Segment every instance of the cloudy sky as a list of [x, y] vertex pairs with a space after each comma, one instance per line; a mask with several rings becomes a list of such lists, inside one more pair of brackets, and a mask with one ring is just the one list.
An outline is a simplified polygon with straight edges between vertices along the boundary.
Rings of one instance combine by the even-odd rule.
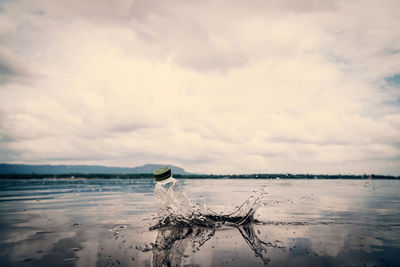
[[94, 164], [114, 166], [136, 166], [148, 163], [174, 164], [192, 172], [217, 173], [289, 172], [294, 173], [372, 173], [400, 175], [400, 2], [396, 0], [327, 1], [323, 0], [209, 1], [98, 0], [94, 1], [68, 0], [0, 0], [0, 162], [36, 164]]

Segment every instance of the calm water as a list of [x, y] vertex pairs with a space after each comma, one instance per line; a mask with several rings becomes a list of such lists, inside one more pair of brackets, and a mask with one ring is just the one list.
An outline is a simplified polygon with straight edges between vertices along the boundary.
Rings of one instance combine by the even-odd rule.
[[253, 191], [265, 185], [267, 194], [267, 204], [255, 213], [256, 222], [236, 227], [205, 228], [194, 226], [159, 229], [150, 231], [149, 227], [155, 222], [150, 219], [156, 208], [154, 204], [154, 182], [150, 179], [123, 180], [0, 180], [0, 266], [155, 266], [163, 264], [186, 266], [400, 266], [400, 181], [390, 180], [181, 180], [187, 195], [194, 201], [204, 201], [213, 210], [226, 213], [233, 210], [249, 197]]

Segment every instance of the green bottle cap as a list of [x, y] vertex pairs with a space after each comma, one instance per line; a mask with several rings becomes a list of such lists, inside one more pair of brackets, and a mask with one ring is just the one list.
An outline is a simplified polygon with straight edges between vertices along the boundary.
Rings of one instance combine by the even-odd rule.
[[171, 168], [164, 166], [166, 167], [162, 167], [154, 171], [153, 174], [156, 182], [157, 181], [162, 181], [168, 178], [172, 175]]

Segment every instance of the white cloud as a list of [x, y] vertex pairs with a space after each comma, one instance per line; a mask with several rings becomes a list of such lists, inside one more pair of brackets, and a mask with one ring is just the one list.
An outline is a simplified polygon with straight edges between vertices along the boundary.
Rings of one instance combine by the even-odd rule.
[[398, 88], [385, 82], [385, 78], [400, 72], [400, 30], [400, 21], [393, 10], [400, 9], [396, 2], [377, 3], [373, 1], [338, 2], [330, 5], [324, 1], [307, 1], [296, 6], [291, 2], [258, 2], [251, 6], [235, 2], [223, 3], [207, 2], [197, 5], [179, 1], [167, 3], [119, 1], [111, 5], [109, 1], [97, 2], [96, 7], [86, 2], [21, 1], [4, 4], [3, 17], [9, 25], [0, 29], [6, 55], [25, 59], [23, 65], [17, 60], [4, 61], [0, 56], [1, 64], [18, 64], [33, 72], [24, 83], [9, 79], [0, 86], [0, 160], [5, 162], [88, 163], [129, 166], [152, 162], [173, 163], [194, 172], [233, 173], [261, 172], [368, 173], [400, 174], [400, 140], [399, 107], [384, 105], [385, 101], [395, 101], [400, 95]]

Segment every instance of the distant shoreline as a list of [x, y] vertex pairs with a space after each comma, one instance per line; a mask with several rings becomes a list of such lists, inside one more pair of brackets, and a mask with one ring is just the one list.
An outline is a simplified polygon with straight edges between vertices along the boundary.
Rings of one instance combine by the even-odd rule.
[[237, 174], [207, 174], [187, 172], [185, 169], [171, 164], [157, 164], [149, 163], [141, 166], [133, 167], [114, 167], [98, 165], [43, 165], [21, 164], [0, 163], [0, 179], [91, 179], [130, 179], [153, 178], [152, 172], [160, 167], [165, 166], [170, 166], [175, 177], [182, 179], [391, 179], [395, 180], [400, 179], [400, 176], [393, 175], [371, 174], [343, 174], [339, 173], [335, 174], [323, 174], [309, 173], [303, 174], [281, 173], [259, 173]]
[[[174, 174], [174, 177], [181, 179], [347, 179], [380, 180], [385, 179], [396, 180], [400, 180], [400, 176], [376, 175], [343, 175], [339, 174], [335, 175], [325, 175], [303, 174], [253, 174], [231, 175], [214, 175]], [[0, 179], [72, 179], [124, 179], [144, 179], [153, 178], [152, 173], [145, 173], [141, 174], [136, 173], [132, 174], [127, 173], [117, 174], [110, 174], [94, 173], [90, 174], [78, 173], [52, 174], [37, 174], [34, 173], [30, 174], [0, 174]]]

